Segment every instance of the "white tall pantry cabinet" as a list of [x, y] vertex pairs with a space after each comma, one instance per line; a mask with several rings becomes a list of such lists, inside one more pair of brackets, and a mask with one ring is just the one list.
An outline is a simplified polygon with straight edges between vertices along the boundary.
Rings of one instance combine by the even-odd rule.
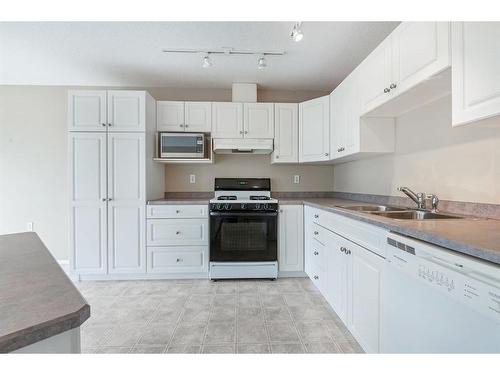
[[71, 270], [77, 278], [82, 275], [97, 276], [119, 274], [126, 275], [146, 272], [145, 208], [146, 200], [162, 197], [164, 169], [162, 165], [154, 164], [152, 160], [155, 144], [156, 110], [155, 100], [145, 91], [92, 91], [82, 90], [68, 92], [69, 166], [70, 205], [70, 250]]

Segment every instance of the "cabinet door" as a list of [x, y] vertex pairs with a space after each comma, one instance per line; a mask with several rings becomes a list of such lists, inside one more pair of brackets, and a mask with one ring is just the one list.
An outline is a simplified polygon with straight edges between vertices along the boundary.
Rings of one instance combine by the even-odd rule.
[[343, 322], [347, 324], [348, 312], [348, 296], [349, 292], [351, 271], [350, 270], [350, 257], [346, 252], [348, 247], [346, 241], [337, 235], [330, 233], [328, 239], [327, 246], [328, 250], [327, 259], [327, 265], [326, 298], [329, 303]]
[[345, 80], [330, 94], [330, 148], [332, 159], [342, 156], [342, 149], [345, 139], [345, 124], [347, 121], [348, 116], [346, 106], [346, 99]]
[[500, 115], [500, 22], [452, 22], [452, 122], [454, 126], [460, 125], [494, 116]]
[[275, 103], [274, 114], [275, 118], [274, 123], [274, 150], [272, 156], [272, 163], [298, 163], [298, 104], [280, 103]]
[[73, 90], [68, 92], [68, 129], [71, 131], [80, 131], [105, 132], [107, 128], [107, 120], [106, 95], [106, 91], [102, 90]]
[[329, 160], [329, 145], [330, 141], [329, 132], [330, 123], [329, 114], [329, 95], [305, 102], [299, 104], [299, 161], [303, 162], [322, 161]]
[[185, 102], [185, 131], [192, 132], [211, 132], [212, 128], [212, 106], [211, 102]]
[[244, 138], [263, 139], [269, 139], [274, 137], [274, 107], [273, 103], [244, 103], [243, 107], [244, 113]]
[[145, 236], [145, 134], [131, 133], [113, 133], [108, 135], [108, 259], [110, 273], [123, 273], [146, 272]]
[[185, 130], [185, 122], [184, 101], [157, 101], [157, 131], [181, 132]]
[[391, 91], [390, 86], [392, 79], [392, 39], [390, 35], [362, 62], [359, 68], [360, 74], [361, 114], [365, 114], [369, 111], [374, 109], [389, 100], [393, 95], [395, 91]]
[[70, 247], [71, 269], [78, 274], [105, 274], [107, 270], [107, 255], [106, 182], [106, 133], [69, 133], [69, 146], [70, 224]]
[[215, 102], [212, 105], [212, 138], [239, 138], [243, 137], [243, 103]]
[[281, 205], [279, 213], [279, 252], [278, 257], [279, 271], [295, 271], [299, 272], [304, 270], [303, 258], [304, 254], [303, 243], [303, 205]]
[[108, 114], [108, 129], [110, 132], [129, 131], [145, 131], [145, 91], [117, 90], [112, 90], [108, 92], [107, 100]]
[[393, 43], [393, 83], [397, 86], [394, 90], [398, 93], [401, 93], [432, 76], [442, 71], [450, 66], [450, 45], [449, 30], [450, 26], [449, 22], [404, 22], [392, 33]]
[[356, 245], [352, 244], [348, 246], [352, 253], [352, 283], [350, 300], [352, 305], [348, 327], [358, 341], [367, 352], [375, 353], [379, 352], [381, 300], [381, 284], [384, 265], [384, 259], [373, 253]]

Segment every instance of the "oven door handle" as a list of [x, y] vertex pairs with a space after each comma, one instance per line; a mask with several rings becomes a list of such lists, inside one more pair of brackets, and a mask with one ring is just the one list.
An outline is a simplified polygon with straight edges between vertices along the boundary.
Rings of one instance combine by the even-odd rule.
[[210, 216], [219, 216], [223, 217], [234, 216], [248, 216], [252, 217], [267, 216], [277, 216], [279, 212], [226, 212], [221, 212], [215, 211], [213, 212], [209, 212]]

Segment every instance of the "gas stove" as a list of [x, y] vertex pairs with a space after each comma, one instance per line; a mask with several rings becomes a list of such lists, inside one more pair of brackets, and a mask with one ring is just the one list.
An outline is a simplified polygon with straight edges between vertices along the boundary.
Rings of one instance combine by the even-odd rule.
[[269, 178], [215, 178], [215, 197], [210, 200], [209, 210], [210, 216], [210, 279], [263, 278], [275, 279], [277, 275], [277, 232], [278, 200], [271, 197], [271, 183]]

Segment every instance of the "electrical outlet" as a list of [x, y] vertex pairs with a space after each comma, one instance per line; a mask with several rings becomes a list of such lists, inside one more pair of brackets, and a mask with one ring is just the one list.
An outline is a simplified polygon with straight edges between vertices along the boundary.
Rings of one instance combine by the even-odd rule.
[[299, 184], [300, 182], [300, 175], [294, 175], [293, 178], [293, 183], [295, 184]]
[[33, 231], [33, 222], [28, 222], [27, 225], [27, 230], [29, 231]]
[[191, 184], [195, 184], [196, 182], [196, 175], [192, 174], [191, 174], [189, 178], [190, 185]]

